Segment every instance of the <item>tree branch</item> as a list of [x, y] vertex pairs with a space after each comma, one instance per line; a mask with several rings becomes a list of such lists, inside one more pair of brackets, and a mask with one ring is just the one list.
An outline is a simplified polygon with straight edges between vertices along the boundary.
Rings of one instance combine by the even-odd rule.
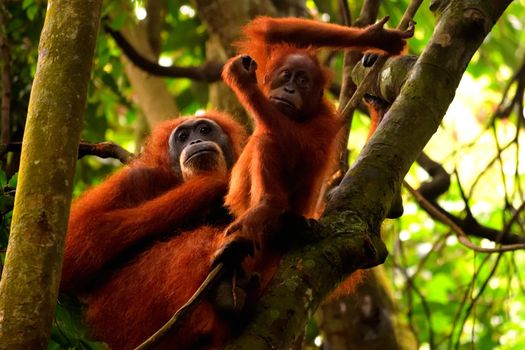
[[309, 234], [317, 233], [318, 242], [294, 249], [285, 256], [267, 291], [258, 304], [255, 317], [238, 339], [228, 345], [225, 349], [248, 349], [287, 348], [301, 331], [308, 318], [324, 298], [342, 278], [356, 269], [380, 264], [386, 256], [386, 249], [379, 236], [380, 225], [406, 173], [432, 135], [436, 131], [447, 108], [454, 96], [454, 92], [472, 56], [511, 0], [495, 2], [489, 0], [465, 3], [459, 0], [455, 0], [436, 10], [437, 26], [429, 44], [414, 67], [413, 71], [390, 110], [352, 168], [347, 174], [331, 199], [318, 227], [314, 226], [305, 231]]
[[507, 232], [507, 228], [502, 231], [481, 225], [469, 211], [465, 218], [461, 218], [448, 212], [437, 203], [437, 198], [448, 190], [450, 183], [450, 176], [440, 164], [430, 159], [426, 154], [422, 153], [416, 162], [432, 177], [431, 181], [423, 183], [417, 191], [412, 189], [406, 182], [405, 187], [411, 192], [424, 210], [435, 219], [447, 225], [453, 229], [452, 225], [456, 226], [463, 232], [470, 236], [484, 238], [497, 243], [508, 245], [525, 243], [525, 236]]
[[370, 236], [367, 223], [354, 212], [348, 211], [339, 215], [326, 218], [319, 224], [313, 220], [309, 222], [308, 227], [301, 230], [300, 240], [302, 245], [286, 254], [281, 261], [281, 266], [261, 300], [257, 303], [256, 318], [248, 324], [241, 336], [228, 345], [224, 349], [286, 349], [302, 331], [306, 322], [332, 289], [343, 277], [361, 268], [368, 268], [383, 263], [388, 253], [378, 234]]
[[176, 66], [164, 67], [144, 57], [129, 43], [121, 33], [112, 29], [108, 25], [104, 25], [105, 31], [109, 33], [124, 53], [136, 66], [153, 75], [176, 78], [188, 78], [196, 81], [209, 82], [213, 82], [221, 80], [221, 75], [223, 63], [215, 62], [207, 62], [200, 66], [194, 67], [180, 67]]
[[[452, 223], [460, 228], [467, 234], [476, 237], [485, 238], [492, 241], [503, 244], [517, 244], [525, 242], [525, 237], [510, 232], [504, 233], [500, 230], [493, 229], [489, 227], [481, 225], [474, 217], [467, 217], [463, 219], [448, 212], [437, 203], [437, 199], [441, 194], [445, 193], [450, 185], [450, 176], [440, 164], [432, 160], [426, 154], [422, 153], [417, 160], [418, 164], [432, 177], [432, 181], [422, 184], [418, 191], [422, 197], [432, 204], [436, 212], [431, 211], [427, 206], [421, 206], [425, 211], [435, 219], [445, 224]], [[388, 79], [377, 79], [369, 85], [368, 93], [381, 98], [388, 102], [392, 103], [400, 92], [403, 85], [408, 78], [409, 73], [416, 63], [418, 56], [395, 56], [387, 59], [384, 65], [379, 73], [379, 77], [388, 76]], [[352, 77], [358, 84], [365, 78], [368, 68], [363, 67], [361, 62], [357, 64], [352, 73]], [[439, 213], [442, 215], [435, 215]]]
[[[361, 100], [375, 77], [377, 78], [379, 72], [386, 61], [386, 57], [380, 56], [368, 72], [365, 78], [357, 87], [354, 93], [348, 102], [345, 104], [340, 113], [345, 119], [349, 119], [351, 115], [350, 111], [353, 111]], [[411, 25], [413, 16], [414, 16], [422, 2], [422, 0], [412, 0], [404, 14], [401, 21], [398, 26], [398, 29], [405, 30]]]
[[[93, 155], [102, 158], [112, 158], [117, 159], [124, 164], [129, 163], [135, 157], [134, 154], [126, 150], [120, 146], [112, 142], [91, 143], [86, 141], [80, 141], [78, 155], [78, 159], [88, 155]], [[0, 157], [9, 152], [21, 152], [22, 142], [12, 142], [12, 143], [0, 145]]]
[[[357, 87], [352, 78], [352, 71], [363, 55], [356, 51], [345, 51], [343, 59], [343, 68], [341, 88], [338, 94], [339, 98], [338, 113], [342, 119], [346, 121], [341, 142], [342, 145], [346, 145], [350, 136], [353, 114], [357, 105], [353, 108], [347, 109], [343, 115], [343, 108], [348, 102], [350, 98], [355, 92]], [[379, 8], [379, 1], [375, 0], [366, 0], [363, 5], [359, 16], [354, 25], [358, 27], [364, 27], [375, 22]], [[339, 168], [343, 175], [348, 169], [348, 151], [347, 146], [343, 147], [339, 157]], [[344, 14], [344, 21], [346, 25], [351, 25], [350, 11], [348, 8], [347, 0], [339, 0], [340, 11]]]
[[[517, 236], [513, 235], [513, 238], [521, 238], [521, 243], [507, 244], [497, 248], [486, 248], [480, 247], [472, 243], [468, 237], [467, 233], [457, 224], [451, 218], [457, 219], [455, 217], [449, 214], [441, 208], [438, 209], [436, 204], [428, 201], [409, 185], [405, 182], [405, 187], [411, 192], [420, 204], [430, 215], [449, 226], [456, 234], [460, 243], [469, 248], [475, 251], [485, 253], [498, 253], [525, 249], [525, 241], [524, 237]], [[494, 230], [496, 235], [492, 236], [492, 241], [501, 242], [500, 236], [504, 236], [506, 232], [501, 232]], [[476, 224], [480, 226], [474, 219], [472, 216], [467, 216], [466, 221], [471, 221], [470, 224]], [[472, 235], [481, 237], [481, 233], [474, 232]], [[525, 204], [524, 202], [518, 212], [522, 211]], [[465, 224], [460, 219], [459, 222]], [[507, 232], [505, 236], [509, 236]], [[510, 237], [506, 237], [508, 241]]]

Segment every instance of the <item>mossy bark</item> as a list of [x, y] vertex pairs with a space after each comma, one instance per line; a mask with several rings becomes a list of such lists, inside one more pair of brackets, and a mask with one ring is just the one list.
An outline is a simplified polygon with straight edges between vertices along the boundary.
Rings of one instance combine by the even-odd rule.
[[305, 235], [315, 231], [319, 241], [293, 250], [282, 259], [281, 265], [268, 290], [259, 303], [256, 316], [240, 337], [228, 345], [226, 349], [286, 349], [301, 332], [308, 318], [326, 296], [342, 278], [359, 268], [380, 264], [386, 257], [386, 249], [379, 236], [380, 225], [410, 166], [438, 127], [453, 97], [460, 80], [472, 56], [511, 1], [473, 0], [467, 2], [460, 0], [436, 0], [430, 5], [438, 20], [432, 38], [416, 63], [395, 102], [330, 201], [318, 227], [304, 231]]
[[[378, 74], [377, 79], [371, 86], [369, 91], [367, 93], [381, 98], [391, 104], [396, 98], [398, 96], [403, 85], [407, 79], [410, 71], [416, 63], [418, 56], [393, 56], [388, 58]], [[369, 68], [363, 66], [362, 62], [359, 62], [354, 68], [351, 73], [352, 79], [356, 84], [360, 84], [367, 75]]]
[[19, 178], [6, 261], [0, 283], [0, 349], [46, 349], [57, 298], [63, 254], [63, 248], [71, 199], [74, 172], [86, 103], [87, 90], [100, 18], [102, 0], [72, 0], [68, 1], [49, 1], [46, 17], [40, 40], [38, 65], [30, 100], [22, 151]]

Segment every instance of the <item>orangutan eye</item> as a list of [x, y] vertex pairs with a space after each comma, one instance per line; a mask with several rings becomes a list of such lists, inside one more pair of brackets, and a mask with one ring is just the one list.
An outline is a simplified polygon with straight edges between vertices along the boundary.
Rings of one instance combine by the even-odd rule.
[[204, 135], [205, 135], [211, 132], [211, 127], [206, 125], [202, 126], [201, 125], [199, 132]]
[[291, 72], [288, 70], [284, 70], [283, 72], [282, 70], [281, 76], [283, 79], [288, 80], [291, 78]]
[[299, 77], [298, 84], [303, 87], [308, 85], [309, 81], [308, 78], [304, 77], [301, 77], [300, 79]]
[[178, 134], [178, 139], [180, 142], [184, 142], [188, 138], [188, 134], [186, 132], [182, 132]]

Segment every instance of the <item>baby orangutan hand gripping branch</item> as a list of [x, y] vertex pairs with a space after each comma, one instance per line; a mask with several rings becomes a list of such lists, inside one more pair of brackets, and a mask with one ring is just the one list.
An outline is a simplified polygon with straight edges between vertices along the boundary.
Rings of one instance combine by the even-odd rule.
[[226, 64], [222, 75], [225, 82], [234, 90], [242, 104], [251, 114], [255, 121], [255, 129], [233, 170], [226, 204], [237, 219], [226, 229], [226, 235], [239, 231], [239, 237], [249, 237], [258, 247], [263, 233], [275, 230], [276, 220], [282, 213], [289, 212], [307, 217], [314, 216], [315, 204], [322, 184], [335, 159], [337, 144], [337, 135], [343, 123], [336, 114], [333, 104], [323, 96], [323, 91], [329, 81], [329, 74], [316, 57], [316, 48], [324, 46], [340, 48], [352, 48], [390, 54], [399, 54], [405, 45], [405, 39], [413, 35], [413, 27], [405, 31], [383, 29], [383, 26], [388, 18], [363, 29], [342, 26], [295, 18], [274, 19], [262, 17], [251, 22], [244, 28], [245, 40], [239, 43], [241, 55], [233, 58]]

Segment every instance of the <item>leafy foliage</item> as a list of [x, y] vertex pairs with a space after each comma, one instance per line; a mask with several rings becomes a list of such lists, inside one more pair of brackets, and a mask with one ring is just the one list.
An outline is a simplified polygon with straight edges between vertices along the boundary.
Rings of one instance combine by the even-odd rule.
[[8, 240], [9, 229], [11, 221], [13, 205], [14, 203], [14, 193], [16, 186], [17, 179], [17, 175], [13, 176], [8, 182], [7, 177], [4, 171], [0, 170], [0, 216], [1, 220], [0, 225], [0, 272], [1, 272], [5, 258], [5, 254], [7, 246]]
[[[405, 212], [401, 220], [384, 224], [384, 232], [392, 253], [385, 266], [392, 279], [400, 309], [418, 338], [420, 349], [525, 349], [525, 271], [525, 253], [521, 250], [499, 254], [476, 253], [460, 244], [450, 227], [434, 220], [404, 192]], [[517, 211], [524, 200], [525, 182], [524, 121], [518, 107], [503, 116], [494, 115], [503, 99], [507, 105], [517, 88], [514, 83], [505, 99], [503, 94], [512, 77], [525, 60], [525, 0], [513, 1], [472, 60], [442, 125], [425, 150], [430, 157], [439, 162], [451, 176], [451, 187], [437, 202], [453, 215], [465, 219], [467, 206], [481, 225], [499, 230], [505, 229], [523, 236], [525, 214]], [[82, 138], [93, 142], [111, 140], [131, 151], [139, 151], [143, 119], [126, 75], [121, 50], [107, 33], [101, 30], [97, 45]], [[11, 18], [3, 25], [9, 42], [12, 92], [11, 99], [11, 140], [21, 141], [32, 81], [36, 71], [38, 42], [45, 15], [46, 3], [41, 0], [24, 0], [20, 2], [7, 1], [3, 6]], [[178, 66], [197, 66], [206, 61], [206, 41], [209, 35], [189, 1], [167, 1], [161, 33], [161, 57]], [[82, 324], [80, 303], [62, 295], [57, 306], [49, 349], [104, 349], [102, 344], [90, 341]], [[0, 172], [0, 263], [4, 262], [16, 183], [16, 156], [10, 156]], [[167, 86], [182, 114], [191, 114], [208, 106], [208, 86], [185, 79], [167, 79]], [[87, 157], [78, 162], [74, 194], [78, 195], [91, 185], [99, 182], [119, 165], [118, 161]], [[142, 1], [119, 0], [104, 3], [103, 22], [118, 31], [141, 23], [135, 13], [145, 5]], [[423, 51], [434, 29], [435, 21], [425, 1], [415, 17], [417, 24], [414, 38], [409, 41], [411, 53], [417, 54]], [[356, 113], [349, 145], [353, 161], [365, 142], [370, 120], [364, 115]], [[339, 21], [338, 1], [308, 0], [305, 4], [319, 16], [326, 13], [331, 21]], [[390, 27], [398, 23], [409, 1], [383, 1], [379, 16], [390, 15]], [[414, 188], [428, 180], [430, 175], [415, 164], [406, 179]], [[307, 338], [312, 341], [318, 333], [317, 325], [312, 320], [307, 327]], [[350, 1], [350, 8], [355, 20], [363, 1]], [[471, 238], [476, 245], [493, 248], [494, 243], [486, 239]], [[340, 75], [341, 59], [338, 55], [333, 62], [336, 80]]]
[[82, 322], [82, 312], [81, 307], [78, 301], [66, 295], [62, 295], [58, 302], [50, 340], [48, 348], [50, 350], [66, 349], [85, 350], [103, 350], [108, 349], [106, 345], [102, 343], [89, 340], [86, 329]]

